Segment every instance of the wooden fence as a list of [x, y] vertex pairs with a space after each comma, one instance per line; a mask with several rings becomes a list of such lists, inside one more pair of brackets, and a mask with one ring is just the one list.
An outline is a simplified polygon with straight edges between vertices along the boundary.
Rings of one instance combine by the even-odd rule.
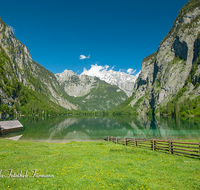
[[111, 137], [109, 136], [104, 139], [107, 141], [109, 141], [125, 145], [125, 146], [130, 145], [128, 146], [138, 147], [136, 146], [142, 147], [146, 147], [144, 148], [150, 149], [154, 151], [158, 150], [167, 153], [177, 155], [182, 154], [194, 157], [196, 157], [200, 158], [200, 142], [198, 143], [183, 142], [171, 141], [164, 140], [150, 139], [146, 139], [128, 138], [121, 138]]

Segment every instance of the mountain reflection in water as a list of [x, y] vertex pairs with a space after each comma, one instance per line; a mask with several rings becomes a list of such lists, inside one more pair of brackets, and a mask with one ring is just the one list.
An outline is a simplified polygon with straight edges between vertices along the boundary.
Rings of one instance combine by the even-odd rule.
[[58, 116], [56, 117], [22, 117], [20, 120], [24, 127], [24, 130], [19, 133], [24, 135], [19, 140], [41, 141], [54, 142], [85, 141], [96, 140], [102, 140], [107, 136], [121, 137], [138, 138], [151, 138], [171, 140], [184, 139], [193, 139], [191, 138], [200, 139], [200, 118], [183, 118], [161, 117], [150, 118], [144, 117], [119, 116], [115, 117], [80, 117]]

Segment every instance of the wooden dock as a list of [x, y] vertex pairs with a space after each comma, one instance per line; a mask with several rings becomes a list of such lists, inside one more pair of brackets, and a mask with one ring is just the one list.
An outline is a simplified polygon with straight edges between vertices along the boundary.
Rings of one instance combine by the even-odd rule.
[[13, 131], [22, 129], [23, 127], [23, 125], [17, 120], [12, 120], [10, 121], [0, 121], [0, 133], [3, 134]]

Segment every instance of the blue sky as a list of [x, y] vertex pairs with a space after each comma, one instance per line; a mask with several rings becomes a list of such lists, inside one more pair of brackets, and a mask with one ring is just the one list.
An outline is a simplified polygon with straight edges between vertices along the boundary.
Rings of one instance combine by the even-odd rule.
[[[158, 0], [143, 0], [139, 1], [131, 0], [27, 0], [10, 0], [1, 2], [0, 11], [0, 16], [6, 24], [13, 27], [16, 38], [26, 45], [30, 51], [32, 58], [37, 62], [55, 74], [63, 72], [65, 69], [72, 70], [78, 74], [82, 73], [83, 68], [90, 69], [91, 65], [97, 64], [102, 66], [109, 65], [111, 69], [114, 65], [114, 70], [118, 70], [127, 71], [130, 67], [137, 72], [141, 69], [142, 60], [147, 56], [156, 51], [162, 39], [166, 36], [172, 25], [179, 11], [189, 0], [168, 0], [164, 1]], [[87, 57], [84, 59], [80, 59], [81, 55]]]

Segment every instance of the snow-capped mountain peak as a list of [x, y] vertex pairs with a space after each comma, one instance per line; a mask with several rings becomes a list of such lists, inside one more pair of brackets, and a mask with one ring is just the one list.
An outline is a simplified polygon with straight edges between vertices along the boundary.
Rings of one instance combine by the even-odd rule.
[[124, 73], [126, 72], [117, 71], [111, 70], [113, 69], [108, 70], [109, 66], [98, 66], [96, 63], [94, 66], [93, 64], [89, 70], [88, 70], [84, 68], [84, 71], [80, 74], [82, 75], [95, 76], [105, 81], [110, 84], [118, 86], [121, 89], [130, 97], [132, 95], [135, 82], [138, 77], [140, 72], [135, 75], [135, 76], [130, 74]]

